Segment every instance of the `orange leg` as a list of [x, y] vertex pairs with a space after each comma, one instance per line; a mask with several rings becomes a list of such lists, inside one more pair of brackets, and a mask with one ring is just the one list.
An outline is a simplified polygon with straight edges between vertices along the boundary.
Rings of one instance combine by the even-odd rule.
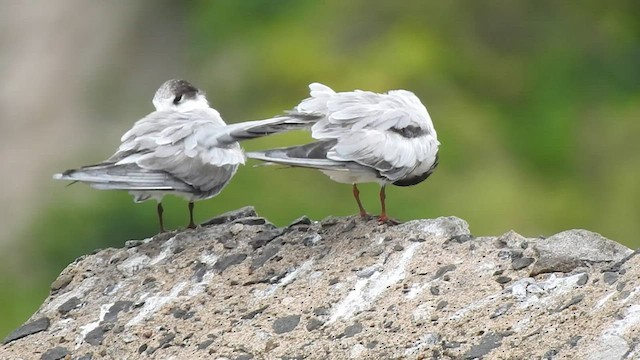
[[362, 218], [367, 217], [367, 214], [360, 200], [359, 195], [360, 193], [358, 189], [356, 184], [353, 184], [353, 194], [355, 198], [359, 208], [359, 213]]
[[388, 222], [390, 220], [389, 219], [386, 213], [386, 206], [385, 201], [386, 197], [385, 190], [385, 186], [382, 186], [380, 192], [379, 191], [379, 196], [381, 204], [381, 213], [379, 217], [379, 222], [384, 223]]

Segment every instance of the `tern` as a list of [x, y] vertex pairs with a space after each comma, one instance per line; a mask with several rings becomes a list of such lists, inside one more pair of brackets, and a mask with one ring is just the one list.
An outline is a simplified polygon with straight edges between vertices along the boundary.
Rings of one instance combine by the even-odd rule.
[[415, 94], [406, 90], [394, 90], [382, 93], [358, 90], [346, 92], [336, 92], [327, 86], [313, 82], [310, 87], [310, 96], [286, 114], [292, 119], [312, 119], [311, 136], [318, 141], [302, 145], [246, 153], [247, 157], [273, 164], [318, 169], [336, 182], [352, 184], [352, 191], [362, 217], [368, 216], [360, 200], [357, 184], [371, 182], [378, 183], [381, 187], [379, 195], [381, 205], [380, 222], [394, 222], [387, 216], [385, 187], [390, 184], [401, 186], [411, 186], [422, 182], [433, 173], [439, 162], [439, 141], [432, 121], [426, 108]]
[[167, 194], [182, 196], [188, 200], [189, 218], [188, 228], [195, 228], [193, 217], [194, 201], [212, 198], [220, 193], [234, 175], [239, 165], [244, 164], [245, 157], [238, 141], [267, 135], [306, 126], [314, 117], [283, 117], [225, 125], [218, 111], [210, 107], [204, 92], [185, 80], [167, 80], [156, 92], [152, 101], [156, 110], [135, 123], [121, 138], [121, 144], [115, 153], [103, 162], [65, 171], [54, 175], [54, 179], [86, 183], [93, 188], [104, 190], [124, 190], [133, 195], [135, 203], [151, 199], [156, 200], [160, 231], [164, 232], [162, 197]]

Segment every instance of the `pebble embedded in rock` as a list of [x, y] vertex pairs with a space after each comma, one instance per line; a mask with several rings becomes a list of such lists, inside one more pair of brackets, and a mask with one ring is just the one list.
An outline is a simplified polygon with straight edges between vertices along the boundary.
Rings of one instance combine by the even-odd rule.
[[268, 305], [264, 305], [266, 306], [261, 307], [246, 314], [241, 317], [241, 319], [245, 320], [249, 320], [255, 318], [255, 317], [263, 312], [270, 306]]
[[63, 347], [56, 347], [46, 351], [40, 358], [42, 360], [57, 360], [65, 358], [66, 356], [70, 354], [69, 350]]
[[501, 304], [494, 312], [494, 313], [490, 315], [490, 319], [493, 319], [503, 315], [513, 306], [513, 303], [504, 303], [506, 304]]
[[342, 335], [347, 338], [352, 337], [361, 332], [362, 332], [363, 328], [362, 324], [358, 322], [357, 322], [352, 325], [346, 327]]
[[197, 347], [199, 350], [203, 350], [209, 347], [215, 340], [213, 339], [208, 339], [198, 344]]
[[218, 225], [226, 223], [239, 219], [253, 217], [257, 217], [257, 214], [253, 206], [248, 206], [242, 208], [224, 213], [211, 219], [207, 221], [202, 224], [203, 226], [208, 225]]
[[563, 305], [558, 306], [555, 310], [555, 312], [559, 312], [564, 310], [568, 308], [573, 305], [577, 304], [583, 300], [584, 299], [584, 295], [583, 294], [579, 294], [579, 295], [574, 296], [570, 301]]
[[256, 235], [254, 238], [249, 241], [249, 245], [255, 250], [259, 248], [264, 246], [276, 238], [282, 235], [285, 232], [281, 229], [273, 229], [271, 230], [264, 230]]
[[321, 327], [324, 323], [324, 322], [314, 317], [307, 322], [306, 329], [308, 331], [313, 331]]
[[444, 276], [446, 273], [452, 271], [456, 269], [456, 265], [452, 264], [447, 265], [443, 266], [442, 267], [438, 269], [433, 277], [434, 280]]
[[405, 249], [404, 246], [403, 246], [399, 244], [395, 244], [393, 248], [394, 251], [403, 251]]
[[6, 337], [2, 342], [3, 344], [7, 344], [11, 342], [36, 333], [47, 330], [50, 325], [50, 321], [48, 317], [43, 317], [23, 325], [15, 330]]
[[605, 272], [603, 275], [603, 280], [607, 285], [611, 285], [615, 283], [618, 279], [619, 277], [618, 273], [614, 272]]
[[235, 359], [236, 360], [249, 360], [254, 359], [254, 355], [249, 353], [243, 353], [241, 354], [236, 356]]
[[133, 303], [132, 301], [124, 301], [118, 300], [120, 301], [117, 301], [110, 307], [108, 311], [105, 315], [104, 320], [106, 322], [112, 322], [112, 323], [116, 321], [119, 313], [122, 311], [128, 311], [132, 307]]
[[104, 326], [100, 325], [86, 334], [84, 341], [91, 345], [96, 346], [101, 344], [104, 339], [104, 335], [107, 330]]
[[276, 319], [273, 323], [272, 328], [275, 334], [281, 334], [289, 332], [296, 328], [300, 321], [301, 315], [290, 315]]
[[535, 260], [534, 258], [528, 257], [521, 257], [519, 258], [514, 258], [512, 261], [512, 268], [515, 270], [519, 270], [527, 267], [532, 264]]
[[304, 215], [300, 217], [291, 222], [287, 227], [290, 228], [301, 225], [311, 225], [311, 219], [305, 215]]
[[494, 349], [502, 345], [502, 340], [503, 336], [495, 333], [491, 332], [484, 334], [477, 345], [472, 346], [470, 350], [465, 354], [464, 358], [467, 359], [483, 358], [484, 356], [488, 354]]
[[244, 225], [239, 223], [234, 223], [229, 229], [230, 233], [235, 236], [239, 234], [244, 229]]
[[251, 262], [250, 269], [253, 271], [261, 267], [274, 256], [283, 248], [281, 244], [272, 243], [262, 249], [262, 253], [259, 255], [254, 257]]
[[509, 283], [512, 279], [511, 277], [505, 276], [499, 276], [494, 280], [500, 284], [504, 284]]
[[579, 286], [584, 286], [587, 282], [589, 278], [589, 277], [587, 273], [583, 273], [580, 277], [576, 283]]
[[64, 303], [58, 307], [58, 312], [63, 316], [80, 305], [81, 303], [80, 299], [76, 297], [72, 297]]
[[239, 264], [247, 258], [247, 254], [241, 253], [236, 254], [228, 255], [221, 258], [213, 265], [213, 268], [219, 272], [224, 272], [228, 267]]
[[53, 291], [57, 291], [64, 288], [65, 287], [73, 280], [73, 275], [69, 274], [65, 274], [60, 276], [51, 284], [51, 290]]

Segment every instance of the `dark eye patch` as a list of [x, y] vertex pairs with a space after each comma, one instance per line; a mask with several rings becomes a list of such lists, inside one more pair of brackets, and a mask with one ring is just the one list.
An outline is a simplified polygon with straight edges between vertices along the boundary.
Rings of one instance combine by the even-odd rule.
[[176, 106], [182, 99], [183, 95], [181, 94], [176, 96], [175, 97], [173, 101], [173, 102]]

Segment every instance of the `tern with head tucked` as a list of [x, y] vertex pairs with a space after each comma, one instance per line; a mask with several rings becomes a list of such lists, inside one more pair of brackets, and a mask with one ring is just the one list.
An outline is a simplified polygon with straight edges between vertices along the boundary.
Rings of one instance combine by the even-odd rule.
[[124, 190], [133, 194], [135, 203], [151, 199], [156, 200], [160, 231], [164, 231], [162, 199], [165, 194], [181, 195], [189, 201], [189, 228], [194, 228], [193, 213], [194, 202], [216, 196], [232, 178], [240, 164], [244, 164], [245, 157], [238, 141], [262, 136], [306, 126], [315, 117], [284, 117], [226, 125], [217, 111], [210, 107], [204, 93], [185, 80], [168, 80], [158, 89], [153, 99], [156, 110], [137, 122], [121, 138], [121, 145], [114, 155], [100, 163], [70, 170], [54, 175], [54, 179], [86, 183], [94, 188], [104, 190]]
[[304, 145], [247, 153], [247, 157], [273, 163], [291, 166], [318, 169], [337, 182], [351, 184], [361, 217], [367, 216], [359, 197], [358, 183], [375, 182], [381, 185], [380, 193], [381, 211], [379, 218], [380, 222], [392, 222], [387, 215], [385, 204], [385, 187], [389, 184], [400, 186], [416, 185], [431, 175], [438, 164], [439, 141], [428, 111], [415, 94], [405, 90], [393, 90], [383, 94], [366, 91], [336, 92], [322, 84], [314, 83], [309, 86], [311, 95], [287, 114], [291, 119], [317, 117], [311, 129], [311, 136], [318, 141]]

